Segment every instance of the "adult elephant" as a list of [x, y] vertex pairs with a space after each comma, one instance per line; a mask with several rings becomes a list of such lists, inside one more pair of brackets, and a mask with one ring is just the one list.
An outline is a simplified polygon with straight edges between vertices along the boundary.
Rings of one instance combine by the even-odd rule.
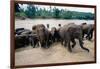
[[91, 40], [93, 36], [94, 24], [92, 24], [82, 23], [81, 27], [82, 25], [83, 37], [82, 35], [83, 39], [86, 34], [86, 39]]
[[[68, 45], [68, 49], [70, 52], [72, 52], [72, 48], [76, 45], [75, 39], [78, 39], [79, 40], [79, 43], [81, 48], [89, 52], [89, 49], [86, 48], [83, 46], [83, 41], [82, 41], [82, 29], [81, 26], [74, 24], [74, 23], [70, 23], [70, 24], [65, 25], [64, 26], [60, 28], [59, 34], [60, 34], [62, 41], [62, 45], [64, 43], [64, 46], [67, 46]], [[72, 46], [70, 46], [70, 40], [73, 43]], [[72, 47], [72, 48], [71, 47]]]
[[41, 47], [46, 48], [50, 47], [49, 46], [50, 34], [50, 33], [46, 27], [42, 24], [37, 24], [39, 25], [34, 25], [32, 28], [32, 29], [34, 32], [35, 33], [36, 33], [40, 42], [41, 46]]

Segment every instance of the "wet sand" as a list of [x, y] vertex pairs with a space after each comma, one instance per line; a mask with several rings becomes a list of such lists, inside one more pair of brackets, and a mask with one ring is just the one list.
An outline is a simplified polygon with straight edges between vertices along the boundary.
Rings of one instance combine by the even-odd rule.
[[57, 42], [59, 43], [53, 43], [55, 44], [51, 45], [51, 47], [47, 49], [44, 49], [40, 47], [36, 48], [32, 48], [32, 46], [28, 46], [23, 48], [17, 49], [15, 55], [15, 65], [27, 65], [42, 64], [57, 63], [63, 63], [67, 62], [65, 63], [72, 62], [77, 62], [90, 61], [94, 61], [94, 43], [86, 40], [83, 42], [85, 42], [84, 47], [88, 48], [90, 51], [89, 53], [86, 51], [80, 48], [80, 47], [77, 40], [76, 39], [77, 43], [77, 46], [76, 44], [75, 48], [71, 49], [74, 51], [71, 53], [69, 52], [67, 46], [65, 49], [65, 47], [60, 44], [62, 43]]

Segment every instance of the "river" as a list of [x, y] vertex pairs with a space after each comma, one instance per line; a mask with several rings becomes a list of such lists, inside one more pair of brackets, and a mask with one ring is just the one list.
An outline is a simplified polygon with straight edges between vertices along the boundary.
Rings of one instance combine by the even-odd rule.
[[80, 24], [86, 22], [88, 24], [94, 24], [94, 20], [77, 20], [73, 19], [75, 20], [70, 19], [72, 20], [68, 19], [70, 20], [64, 19], [24, 19], [26, 20], [15, 19], [15, 29], [18, 28], [23, 28], [30, 29], [31, 30], [33, 25], [42, 24], [44, 24], [47, 28], [47, 24], [49, 24], [49, 28], [50, 30], [52, 26], [53, 27], [59, 28], [58, 24], [62, 24], [60, 25], [62, 26], [69, 23], [74, 23], [79, 25]]

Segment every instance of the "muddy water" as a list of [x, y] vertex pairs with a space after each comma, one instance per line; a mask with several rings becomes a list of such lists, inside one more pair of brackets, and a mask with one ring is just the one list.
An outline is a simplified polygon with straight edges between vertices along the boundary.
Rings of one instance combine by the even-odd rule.
[[49, 25], [49, 30], [52, 26], [53, 27], [59, 28], [58, 24], [62, 24], [60, 25], [62, 26], [69, 23], [73, 23], [80, 24], [84, 22], [88, 23], [89, 24], [93, 24], [94, 22], [94, 20], [73, 20], [59, 19], [27, 19], [23, 20], [15, 19], [15, 28], [23, 28], [21, 27], [26, 28], [31, 30], [33, 25], [42, 24], [44, 24], [46, 26], [48, 23]]

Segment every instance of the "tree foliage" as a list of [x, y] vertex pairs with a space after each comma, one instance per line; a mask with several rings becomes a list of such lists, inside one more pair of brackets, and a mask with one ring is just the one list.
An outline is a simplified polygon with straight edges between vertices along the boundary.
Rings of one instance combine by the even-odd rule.
[[20, 9], [19, 4], [16, 3], [15, 6], [15, 12], [20, 12]]
[[[31, 5], [28, 5], [26, 10], [20, 9], [18, 8], [20, 8], [18, 4], [17, 3], [15, 7], [16, 11], [16, 16], [19, 16], [17, 15], [23, 16], [29, 18], [54, 18], [67, 19], [89, 19], [87, 20], [92, 19], [94, 19], [94, 14], [92, 13], [81, 12], [66, 10], [68, 9], [60, 9], [55, 7], [53, 8], [52, 9], [51, 5], [49, 9], [43, 8], [39, 8], [36, 6], [29, 4]], [[18, 11], [19, 11], [19, 12], [18, 13]]]
[[28, 5], [26, 12], [25, 10], [25, 14], [26, 14], [28, 18], [34, 18], [35, 17], [36, 9], [33, 5]]

